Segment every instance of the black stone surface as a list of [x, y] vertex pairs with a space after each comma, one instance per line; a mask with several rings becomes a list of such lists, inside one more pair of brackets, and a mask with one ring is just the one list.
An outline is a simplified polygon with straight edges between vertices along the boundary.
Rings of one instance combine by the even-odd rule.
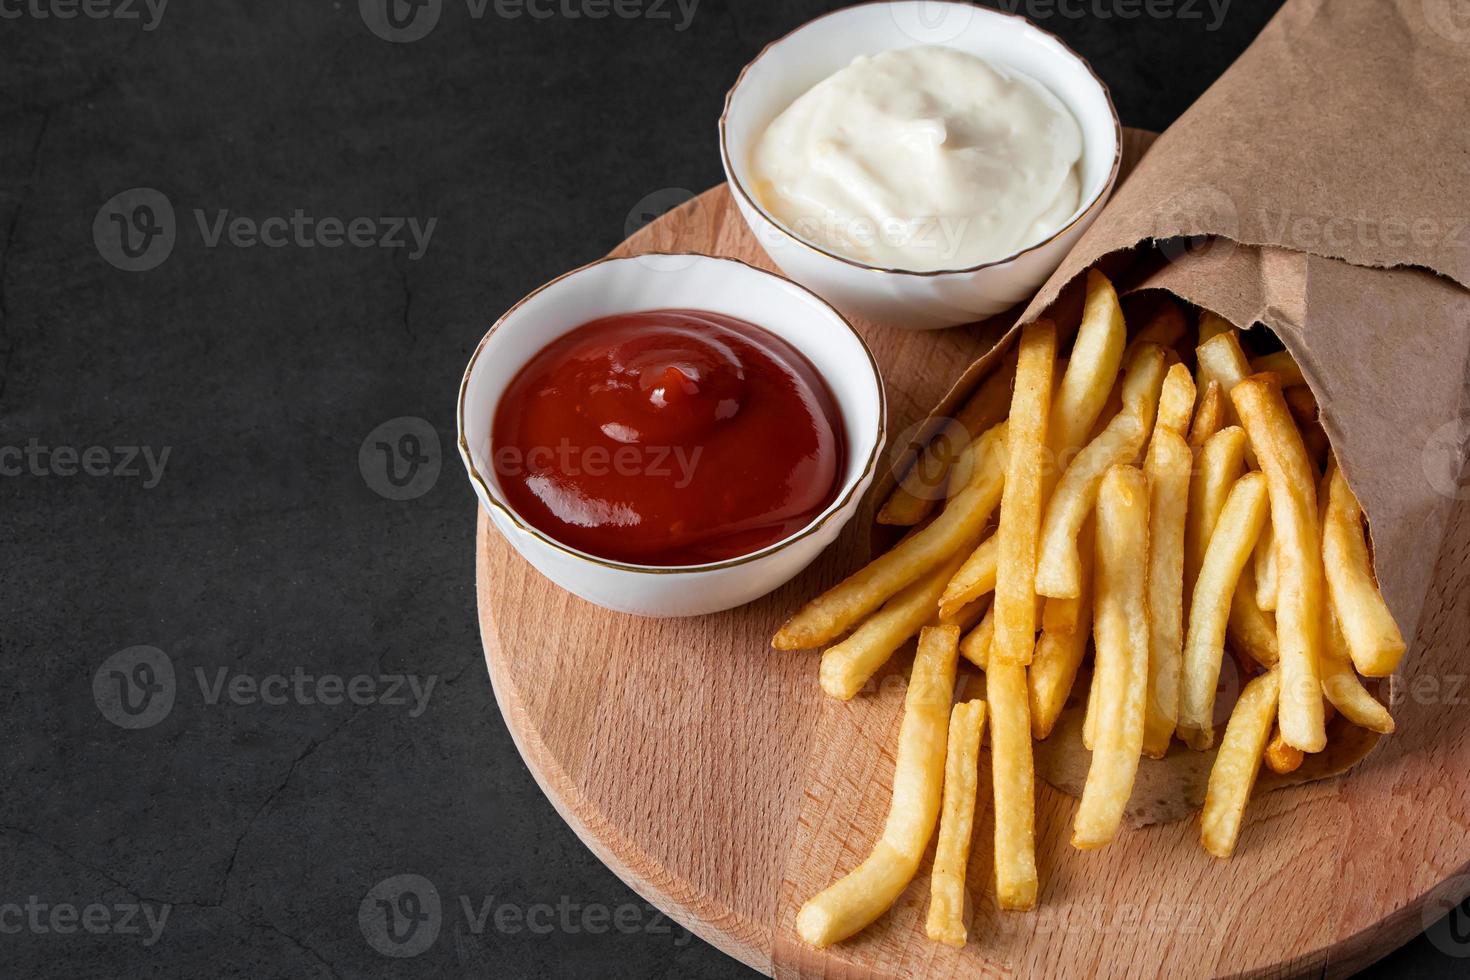
[[[536, 789], [497, 713], [483, 665], [473, 602], [473, 499], [454, 454], [453, 395], [471, 347], [497, 313], [540, 282], [606, 252], [652, 213], [721, 180], [714, 126], [727, 85], [762, 44], [834, 4], [650, 0], [443, 1], [432, 32], [395, 44], [374, 35], [356, 0], [173, 0], [0, 0], [0, 598], [0, 747], [0, 975], [19, 977], [737, 977], [752, 973], [665, 920], [591, 856]], [[1126, 124], [1165, 128], [1257, 34], [1276, 2], [1033, 0], [1018, 5], [1085, 54], [1111, 86]], [[435, 221], [426, 248], [324, 243], [317, 221], [363, 217]], [[1383, 961], [1375, 974], [1464, 975], [1464, 918]], [[437, 918], [421, 881], [421, 930], [400, 946], [383, 936], [378, 883], [420, 874], [441, 900]], [[124, 198], [123, 217], [150, 199], [155, 219], [130, 231], [140, 256], [128, 258], [104, 203], [130, 188], [152, 188], [173, 210], [176, 237], [166, 256], [160, 197]], [[119, 702], [119, 678], [173, 691], [173, 700]], [[394, 703], [396, 675], [431, 685], [424, 708]], [[245, 243], [252, 228], [290, 233], [281, 247]], [[310, 236], [266, 221], [297, 212], [313, 221]], [[402, 489], [389, 482], [378, 442], [395, 454]]]

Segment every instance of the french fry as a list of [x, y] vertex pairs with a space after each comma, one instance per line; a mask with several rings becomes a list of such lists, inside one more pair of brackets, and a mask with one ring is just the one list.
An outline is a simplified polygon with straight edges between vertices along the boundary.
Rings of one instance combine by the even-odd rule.
[[[1041, 625], [1043, 630], [1059, 634], [1075, 632], [1078, 628], [1084, 597], [1080, 593], [1078, 597], [1068, 598], [1044, 597]], [[1079, 532], [1079, 552], [1082, 538]]]
[[1272, 612], [1276, 609], [1278, 586], [1275, 541], [1272, 526], [1268, 520], [1257, 542], [1253, 557], [1253, 563], [1255, 594], [1255, 604], [1263, 611]]
[[997, 903], [1002, 910], [1024, 911], [1035, 907], [1039, 886], [1035, 853], [1035, 781], [1025, 666], [994, 658], [987, 672], [987, 691], [989, 703], [995, 827], [994, 842]]
[[1148, 694], [1143, 753], [1151, 758], [1161, 758], [1166, 754], [1178, 722], [1180, 681], [1182, 672], [1184, 545], [1185, 527], [1194, 456], [1179, 429], [1163, 426], [1163, 409], [1161, 405], [1159, 426], [1155, 428], [1143, 468], [1149, 484], [1148, 606], [1150, 632], [1148, 666]]
[[1188, 438], [1191, 449], [1200, 450], [1209, 438], [1224, 427], [1226, 414], [1225, 396], [1219, 382], [1211, 380], [1199, 395], [1199, 400]]
[[1193, 597], [1195, 582], [1204, 559], [1214, 527], [1231, 489], [1243, 470], [1246, 438], [1244, 430], [1231, 425], [1221, 430], [1206, 441], [1200, 453], [1191, 482], [1189, 508], [1186, 519], [1185, 597]]
[[1317, 488], [1312, 466], [1274, 374], [1254, 375], [1236, 384], [1230, 395], [1267, 481], [1276, 540], [1279, 589], [1276, 611], [1280, 678], [1280, 727], [1286, 743], [1305, 752], [1319, 752], [1326, 744], [1320, 669], [1322, 610], [1325, 599], [1323, 564], [1317, 505]]
[[1070, 358], [1053, 397], [1047, 432], [1047, 443], [1053, 462], [1048, 468], [1047, 488], [1056, 480], [1058, 462], [1068, 458], [1085, 442], [1107, 401], [1122, 362], [1126, 338], [1126, 325], [1114, 287], [1103, 274], [1094, 269], [1087, 272], [1086, 297], [1081, 323], [1074, 341]]
[[1279, 672], [1272, 670], [1253, 679], [1245, 686], [1233, 710], [1209, 777], [1206, 799], [1201, 818], [1201, 842], [1207, 853], [1225, 859], [1231, 856], [1238, 840], [1246, 807], [1262, 763], [1265, 747], [1277, 715], [1280, 684]]
[[995, 609], [992, 603], [978, 624], [965, 635], [960, 645], [960, 654], [973, 665], [983, 670], [988, 669], [990, 652], [993, 644], [995, 623]]
[[1198, 336], [1198, 343], [1202, 345], [1220, 334], [1229, 332], [1235, 329], [1231, 322], [1218, 314], [1208, 310], [1201, 310], [1199, 315]]
[[1286, 744], [1277, 727], [1263, 752], [1265, 764], [1275, 773], [1284, 775], [1293, 772], [1300, 767], [1304, 759], [1304, 754], [1299, 750]]
[[1283, 388], [1306, 386], [1307, 382], [1299, 365], [1288, 351], [1284, 350], [1255, 358], [1250, 360], [1250, 373], [1258, 373], [1269, 372], [1277, 374]]
[[940, 616], [936, 625], [956, 625], [961, 629], [962, 635], [967, 631], [972, 629], [981, 621], [991, 604], [988, 597], [983, 597], [964, 606], [954, 614], [950, 616]]
[[922, 631], [911, 673], [899, 735], [890, 807], [884, 828], [870, 855], [853, 871], [802, 905], [795, 924], [801, 940], [820, 949], [849, 937], [877, 919], [892, 905], [915, 875], [933, 832], [939, 814], [946, 753], [947, 725], [956, 672], [957, 626], [927, 628]]
[[822, 690], [829, 696], [845, 700], [853, 698], [901, 645], [935, 619], [935, 605], [942, 590], [963, 559], [957, 554], [898, 593], [846, 638], [823, 653], [819, 673]]
[[1196, 396], [1196, 388], [1188, 370], [1183, 364], [1174, 364], [1169, 368], [1164, 380], [1159, 398], [1155, 431], [1159, 428], [1169, 429], [1182, 437], [1188, 432], [1193, 413]]
[[998, 531], [998, 567], [994, 601], [995, 629], [990, 660], [1019, 665], [1029, 664], [1035, 640], [1036, 602], [1034, 584], [1045, 475], [1048, 432], [1057, 341], [1054, 324], [1043, 320], [1025, 326], [1021, 331], [1018, 368], [1009, 421], [1008, 455]]
[[939, 831], [931, 880], [931, 895], [925, 931], [928, 938], [961, 948], [968, 937], [963, 917], [966, 873], [971, 843], [978, 777], [978, 761], [986, 708], [985, 701], [971, 700], [954, 706], [950, 720]]
[[[1205, 377], [1219, 382], [1226, 397], [1226, 417], [1232, 422], [1239, 419], [1230, 398], [1234, 386], [1251, 374], [1250, 365], [1239, 343], [1237, 332], [1226, 324], [1226, 329], [1206, 339], [1202, 334], [1201, 343], [1196, 352], [1199, 368]], [[1246, 460], [1253, 469], [1257, 467], [1253, 446], [1246, 444]]]
[[1093, 441], [1089, 443], [1065, 470], [1046, 509], [1035, 576], [1036, 591], [1042, 595], [1066, 598], [1076, 597], [1080, 589], [1080, 572], [1077, 554], [1077, 537], [1087, 513], [1093, 508], [1104, 474], [1114, 465], [1131, 463], [1145, 447], [1155, 417], [1166, 366], [1162, 349], [1153, 345], [1139, 346], [1125, 370], [1123, 393], [1124, 408]]
[[1232, 596], [1236, 591], [1238, 579], [1266, 520], [1268, 504], [1268, 481], [1258, 473], [1248, 473], [1237, 480], [1215, 525], [1192, 597], [1183, 657], [1183, 677], [1178, 729], [1179, 737], [1194, 749], [1207, 749], [1214, 744], [1212, 717]]
[[961, 607], [994, 590], [996, 578], [998, 539], [992, 534], [967, 558], [947, 584], [939, 600], [939, 610], [941, 618], [950, 616]]
[[1009, 409], [1011, 389], [1015, 373], [1015, 355], [1012, 351], [982, 383], [967, 402], [916, 457], [914, 462], [878, 513], [877, 523], [889, 525], [912, 526], [923, 520], [944, 497], [944, 487], [951, 468], [965, 447], [980, 435], [1004, 420]]
[[1407, 648], [1402, 635], [1378, 587], [1373, 574], [1362, 523], [1361, 507], [1334, 460], [1329, 467], [1327, 503], [1325, 507], [1322, 551], [1328, 595], [1356, 669], [1366, 676], [1379, 677], [1393, 674]]
[[1066, 629], [1058, 631], [1044, 626], [1037, 643], [1029, 673], [1030, 712], [1033, 737], [1041, 741], [1049, 736], [1070, 695], [1091, 635], [1095, 539], [1093, 519], [1090, 515], [1079, 537], [1079, 547], [1082, 576], [1082, 590], [1077, 600], [1063, 600], [1077, 606], [1078, 617]]
[[1232, 599], [1227, 630], [1227, 639], [1231, 646], [1265, 668], [1275, 667], [1279, 660], [1279, 648], [1274, 615], [1261, 609], [1256, 602], [1257, 590], [1252, 566], [1247, 565], [1242, 571]]
[[1391, 733], [1395, 726], [1388, 709], [1367, 690], [1357, 676], [1340, 626], [1329, 603], [1324, 615], [1321, 667], [1323, 690], [1331, 705], [1353, 724], [1383, 734]]
[[1116, 836], [1137, 772], [1143, 744], [1149, 668], [1149, 613], [1147, 603], [1149, 532], [1149, 486], [1143, 471], [1127, 466], [1116, 466], [1108, 471], [1097, 494], [1094, 619], [1099, 705], [1091, 763], [1074, 824], [1072, 845], [1082, 850], [1105, 846]]
[[838, 637], [892, 596], [956, 553], [972, 547], [1001, 499], [1005, 467], [1006, 422], [987, 430], [970, 448], [971, 466], [962, 460], [956, 465], [959, 471], [969, 468], [969, 483], [951, 499], [936, 519], [830, 590], [805, 605], [778, 632], [771, 643], [776, 650], [812, 649]]

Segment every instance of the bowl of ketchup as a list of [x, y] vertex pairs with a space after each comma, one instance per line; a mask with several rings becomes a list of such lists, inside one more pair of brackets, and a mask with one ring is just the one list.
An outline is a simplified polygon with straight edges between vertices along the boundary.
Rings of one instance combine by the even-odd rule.
[[647, 255], [595, 262], [552, 281], [516, 304], [487, 333], [468, 364], [459, 396], [460, 450], [473, 487], [496, 528], [526, 560], [559, 586], [607, 609], [649, 616], [699, 615], [747, 603], [788, 581], [830, 544], [853, 514], [873, 478], [882, 448], [886, 408], [879, 370], [859, 334], [834, 308], [803, 287], [735, 260], [691, 255]]

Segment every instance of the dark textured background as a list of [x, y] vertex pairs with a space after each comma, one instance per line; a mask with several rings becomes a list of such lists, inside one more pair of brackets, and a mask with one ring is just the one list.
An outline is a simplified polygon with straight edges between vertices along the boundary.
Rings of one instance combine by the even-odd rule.
[[[520, 761], [492, 700], [477, 633], [472, 584], [473, 497], [453, 455], [453, 399], [463, 363], [489, 321], [532, 286], [606, 252], [649, 215], [721, 180], [714, 129], [725, 88], [763, 43], [836, 3], [702, 0], [684, 31], [673, 18], [470, 17], [464, 0], [447, 0], [435, 30], [416, 43], [386, 43], [367, 29], [356, 2], [173, 2], [151, 31], [143, 19], [37, 16], [36, 0], [0, 3], [0, 454], [29, 443], [63, 455], [0, 478], [0, 739], [0, 974], [7, 976], [395, 976], [738, 977], [750, 972], [666, 921], [599, 864], [559, 820]], [[1242, 51], [1278, 4], [1236, 0], [1217, 24], [1205, 3], [1125, 20], [1126, 1], [1021, 4], [1085, 55], [1111, 86], [1125, 124], [1163, 129]], [[381, 247], [207, 247], [195, 225], [194, 208], [210, 215], [438, 218], [426, 254]], [[404, 674], [435, 684], [422, 714], [391, 704], [255, 703], [201, 693], [196, 671], [212, 682], [221, 668], [256, 679], [297, 671], [340, 678]], [[100, 206], [121, 191], [141, 185], [163, 193], [178, 216], [178, 239], [167, 259], [148, 272], [122, 272], [104, 259], [92, 229]], [[410, 872], [432, 881], [445, 906], [439, 939], [417, 957], [386, 959], [370, 945], [358, 908], [376, 882]], [[159, 648], [177, 675], [174, 707], [135, 731], [112, 724], [92, 688], [108, 657], [139, 644]], [[359, 470], [358, 450], [377, 425], [418, 416], [437, 430], [444, 468], [422, 471], [412, 500], [388, 499], [381, 467]], [[162, 478], [65, 474], [68, 446], [121, 466], [128, 445], [170, 452]], [[1452, 976], [1465, 964], [1422, 937], [1378, 970]], [[121, 905], [172, 906], [158, 940], [123, 931]], [[492, 914], [478, 933], [459, 899]], [[66, 918], [93, 903], [92, 933]]]

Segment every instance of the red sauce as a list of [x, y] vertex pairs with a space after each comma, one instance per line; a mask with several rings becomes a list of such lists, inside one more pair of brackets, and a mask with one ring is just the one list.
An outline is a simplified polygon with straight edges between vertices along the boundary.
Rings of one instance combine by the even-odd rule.
[[559, 541], [590, 554], [627, 563], [674, 566], [713, 562], [752, 553], [797, 531], [835, 500], [842, 484], [846, 451], [840, 415], [829, 389], [809, 361], [787, 342], [754, 324], [720, 314], [691, 310], [658, 310], [609, 317], [590, 322], [551, 342], [516, 375], [497, 406], [492, 432], [493, 464], [509, 504], [529, 523]]

